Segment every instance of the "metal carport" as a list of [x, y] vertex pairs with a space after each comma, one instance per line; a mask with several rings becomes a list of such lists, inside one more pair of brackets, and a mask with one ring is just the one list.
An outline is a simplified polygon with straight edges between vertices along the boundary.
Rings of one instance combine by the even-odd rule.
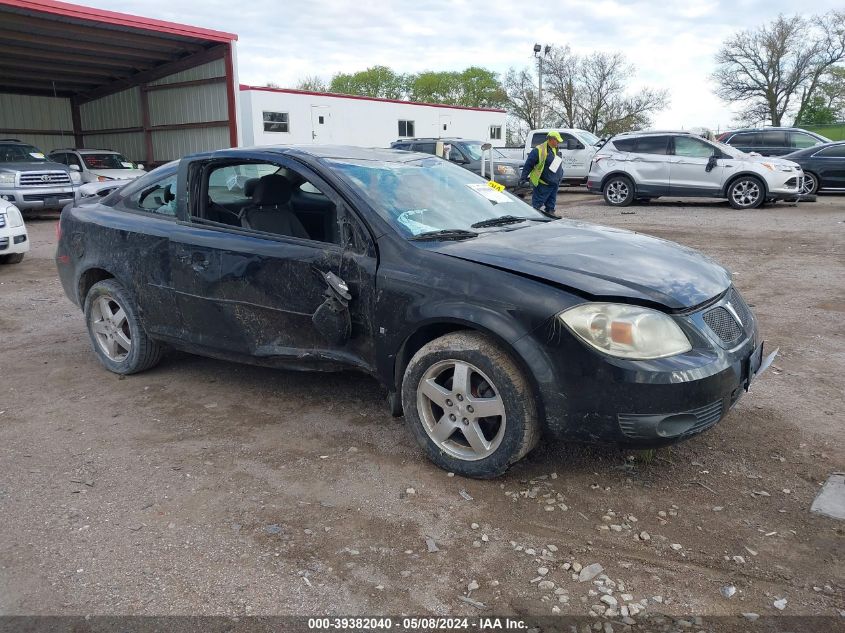
[[108, 148], [120, 151], [129, 158], [152, 166], [192, 152], [238, 145], [236, 35], [50, 0], [0, 0], [0, 137], [20, 138], [47, 151], [64, 147]]

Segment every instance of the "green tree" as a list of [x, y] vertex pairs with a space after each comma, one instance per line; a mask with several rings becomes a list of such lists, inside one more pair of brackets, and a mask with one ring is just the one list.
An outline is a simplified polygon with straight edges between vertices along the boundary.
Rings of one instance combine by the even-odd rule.
[[483, 68], [474, 66], [466, 69], [458, 74], [460, 93], [457, 105], [469, 107], [503, 108], [508, 104], [508, 96], [498, 78], [498, 74]]
[[461, 87], [458, 73], [442, 71], [426, 71], [409, 77], [408, 86], [409, 98], [413, 101], [458, 105], [461, 98]]
[[805, 106], [800, 118], [796, 118], [795, 123], [796, 126], [814, 125], [820, 125], [836, 123], [837, 119], [837, 115], [833, 108], [827, 105], [827, 101], [823, 95], [816, 95]]
[[385, 66], [374, 66], [355, 73], [338, 73], [331, 79], [328, 92], [381, 98], [400, 99], [405, 98], [407, 91], [407, 79], [405, 75], [399, 74]]
[[322, 78], [316, 75], [307, 75], [299, 80], [296, 85], [295, 88], [299, 90], [314, 92], [328, 92], [328, 86]]

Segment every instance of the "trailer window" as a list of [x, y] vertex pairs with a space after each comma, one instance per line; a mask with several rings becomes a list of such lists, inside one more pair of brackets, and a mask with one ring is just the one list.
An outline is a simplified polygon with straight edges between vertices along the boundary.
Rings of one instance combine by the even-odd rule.
[[275, 112], [263, 111], [263, 124], [265, 132], [270, 132], [289, 133], [289, 113], [285, 112]]
[[414, 121], [408, 120], [398, 120], [398, 137], [414, 137]]
[[490, 126], [490, 140], [501, 140], [502, 136], [502, 126]]

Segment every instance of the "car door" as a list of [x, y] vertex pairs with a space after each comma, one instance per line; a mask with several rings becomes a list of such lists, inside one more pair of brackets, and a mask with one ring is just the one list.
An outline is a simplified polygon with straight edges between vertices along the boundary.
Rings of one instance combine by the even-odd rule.
[[812, 169], [818, 175], [821, 188], [831, 190], [845, 190], [845, 143], [842, 144], [830, 146], [815, 153], [811, 159]]
[[564, 170], [563, 175], [564, 179], [582, 178], [586, 178], [593, 153], [582, 140], [571, 134], [565, 132], [561, 134], [563, 142], [560, 146], [561, 156]]
[[633, 152], [627, 155], [626, 165], [629, 169], [629, 173], [633, 175], [638, 195], [665, 195], [669, 193], [670, 179], [669, 148], [670, 136], [658, 135], [656, 136], [643, 136], [638, 138]]
[[[239, 191], [244, 200], [240, 223], [210, 220], [208, 210], [218, 192], [208, 190], [216, 170], [232, 168], [232, 160], [223, 158], [194, 165], [192, 179], [199, 179], [190, 218], [171, 242], [174, 288], [180, 296], [180, 306], [188, 340], [203, 348], [259, 358], [324, 363], [338, 358], [348, 363], [368, 365], [372, 362], [372, 307], [376, 262], [374, 248], [353, 213], [339, 195], [313, 171], [286, 157], [272, 161], [279, 171], [262, 177], [280, 177], [297, 184], [289, 198], [268, 205], [247, 196], [236, 182], [228, 193], [230, 210]], [[324, 276], [330, 272], [347, 283], [351, 296], [347, 311], [352, 328], [348, 337], [331, 337], [315, 317], [327, 303], [329, 288]], [[296, 225], [309, 228], [308, 238], [285, 234], [273, 222], [280, 217], [303, 217]], [[313, 217], [321, 211], [331, 214], [331, 222], [322, 222]], [[252, 159], [265, 167], [271, 163], [257, 155]], [[259, 225], [256, 209], [265, 217]]]
[[711, 158], [717, 150], [713, 146], [698, 138], [691, 136], [675, 136], [673, 140], [673, 148], [670, 160], [670, 194], [681, 196], [718, 196], [721, 191], [721, 186], [724, 179], [725, 166], [718, 161], [708, 170], [708, 164]]

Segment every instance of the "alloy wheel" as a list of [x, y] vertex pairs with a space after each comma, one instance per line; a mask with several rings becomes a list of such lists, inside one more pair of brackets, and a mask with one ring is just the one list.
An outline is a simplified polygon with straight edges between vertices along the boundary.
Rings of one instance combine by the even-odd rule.
[[802, 186], [802, 194], [814, 194], [816, 187], [816, 180], [814, 176], [810, 174], [805, 173], [803, 177]]
[[91, 327], [97, 342], [104, 354], [111, 360], [115, 362], [120, 362], [126, 359], [132, 348], [131, 333], [126, 313], [114, 297], [107, 295], [102, 295], [95, 300], [91, 307]]
[[477, 367], [465, 361], [446, 360], [433, 364], [421, 378], [417, 391], [417, 406], [425, 431], [437, 447], [453, 457], [468, 461], [480, 460], [494, 453], [502, 442], [506, 425], [505, 406], [500, 394], [490, 379]]
[[757, 182], [750, 180], [742, 180], [735, 185], [732, 190], [732, 197], [735, 203], [739, 206], [745, 207], [752, 206], [758, 201], [761, 195], [760, 187]]
[[618, 180], [619, 181], [614, 181], [609, 184], [607, 190], [607, 198], [614, 204], [620, 204], [628, 198], [629, 193], [629, 189], [627, 185], [624, 181]]

